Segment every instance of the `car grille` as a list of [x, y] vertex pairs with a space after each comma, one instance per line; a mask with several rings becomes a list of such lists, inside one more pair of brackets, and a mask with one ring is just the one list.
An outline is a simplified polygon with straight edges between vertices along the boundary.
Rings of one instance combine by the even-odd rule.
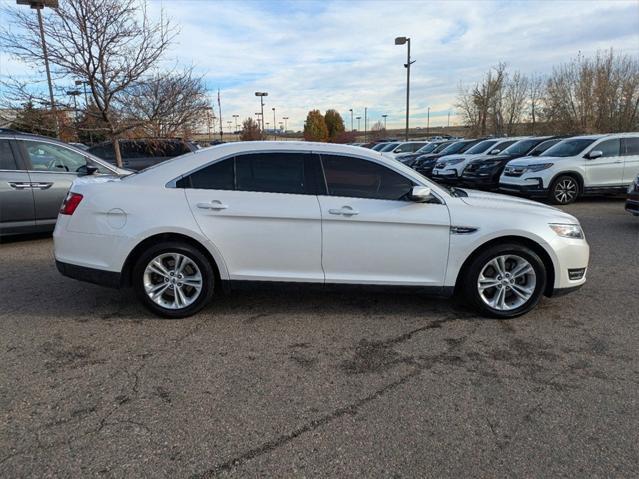
[[524, 173], [525, 169], [524, 167], [515, 167], [507, 166], [504, 171], [504, 175], [506, 176], [515, 177], [519, 177]]

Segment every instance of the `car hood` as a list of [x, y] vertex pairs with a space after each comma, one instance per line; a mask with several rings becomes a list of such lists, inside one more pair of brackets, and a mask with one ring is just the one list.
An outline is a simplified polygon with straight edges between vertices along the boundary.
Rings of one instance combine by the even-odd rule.
[[539, 215], [546, 215], [557, 220], [565, 221], [577, 224], [579, 223], [577, 219], [571, 215], [566, 213], [559, 209], [539, 202], [507, 195], [487, 192], [469, 189], [463, 189], [469, 196], [460, 198], [463, 202], [471, 206], [483, 207], [493, 209], [497, 211], [505, 209], [511, 210], [521, 210], [522, 212], [533, 212]]
[[508, 165], [515, 166], [527, 166], [531, 164], [536, 164], [551, 163], [564, 160], [565, 158], [561, 157], [541, 156], [525, 156], [510, 161]]

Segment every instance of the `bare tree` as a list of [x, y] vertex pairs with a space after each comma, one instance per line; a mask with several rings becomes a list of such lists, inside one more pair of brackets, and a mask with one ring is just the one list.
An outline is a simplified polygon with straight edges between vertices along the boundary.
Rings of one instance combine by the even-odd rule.
[[[127, 89], [144, 78], [157, 63], [174, 37], [175, 33], [168, 20], [163, 17], [157, 22], [152, 21], [148, 14], [145, 0], [61, 0], [59, 8], [52, 10], [44, 26], [47, 41], [49, 61], [56, 75], [62, 78], [86, 81], [89, 88], [92, 100], [103, 121], [109, 128], [118, 166], [123, 165], [117, 138], [126, 130], [140, 125], [113, 114], [114, 107]], [[29, 10], [14, 8], [6, 8], [7, 23], [17, 27], [10, 30], [6, 27], [0, 30], [0, 45], [7, 51], [27, 63], [43, 61], [37, 18]]]
[[157, 74], [132, 85], [124, 92], [121, 110], [129, 119], [137, 120], [142, 124], [141, 129], [148, 135], [156, 137], [167, 137], [184, 136], [188, 132], [193, 131], [201, 124], [205, 124], [209, 105], [202, 77], [194, 77], [191, 68], [181, 72], [171, 72], [164, 74]]
[[531, 134], [535, 135], [536, 129], [536, 124], [539, 117], [542, 104], [545, 92], [545, 83], [543, 77], [539, 75], [532, 75], [528, 83], [528, 99], [530, 111], [531, 129]]
[[374, 124], [373, 124], [370, 131], [372, 140], [379, 140], [385, 137], [386, 135], [386, 130], [383, 123], [380, 121], [378, 121]]
[[517, 71], [506, 79], [504, 87], [502, 106], [505, 130], [506, 135], [514, 135], [518, 126], [522, 119], [524, 111], [528, 87], [528, 78]]

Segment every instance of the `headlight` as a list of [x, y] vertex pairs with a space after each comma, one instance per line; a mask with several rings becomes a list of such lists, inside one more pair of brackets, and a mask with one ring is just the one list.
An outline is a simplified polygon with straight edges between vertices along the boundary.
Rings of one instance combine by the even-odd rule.
[[553, 166], [553, 163], [547, 163], [543, 164], [538, 164], [528, 165], [525, 170], [525, 171], [536, 172], [544, 170], [549, 168]]
[[554, 230], [557, 235], [562, 237], [576, 239], [583, 239], [584, 237], [583, 231], [579, 225], [575, 224], [549, 224], [550, 228]]

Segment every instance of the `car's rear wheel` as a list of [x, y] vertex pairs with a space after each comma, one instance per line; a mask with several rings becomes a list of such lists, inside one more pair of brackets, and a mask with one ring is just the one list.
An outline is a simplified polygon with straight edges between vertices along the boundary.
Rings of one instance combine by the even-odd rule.
[[483, 314], [491, 317], [507, 319], [519, 316], [531, 311], [539, 301], [545, 289], [547, 275], [544, 263], [534, 251], [522, 245], [516, 244], [494, 245], [475, 257], [467, 268], [463, 282], [464, 291], [466, 300], [476, 309]]
[[564, 205], [572, 203], [578, 198], [580, 191], [580, 187], [577, 179], [572, 176], [566, 175], [562, 175], [554, 180], [550, 189], [550, 199], [552, 203], [557, 204]]
[[174, 242], [166, 242], [154, 245], [144, 252], [138, 259], [133, 270], [133, 286], [141, 302], [150, 310], [157, 315], [168, 318], [182, 318], [192, 315], [204, 307], [211, 299], [213, 295], [215, 274], [209, 260], [196, 248], [186, 243]]

